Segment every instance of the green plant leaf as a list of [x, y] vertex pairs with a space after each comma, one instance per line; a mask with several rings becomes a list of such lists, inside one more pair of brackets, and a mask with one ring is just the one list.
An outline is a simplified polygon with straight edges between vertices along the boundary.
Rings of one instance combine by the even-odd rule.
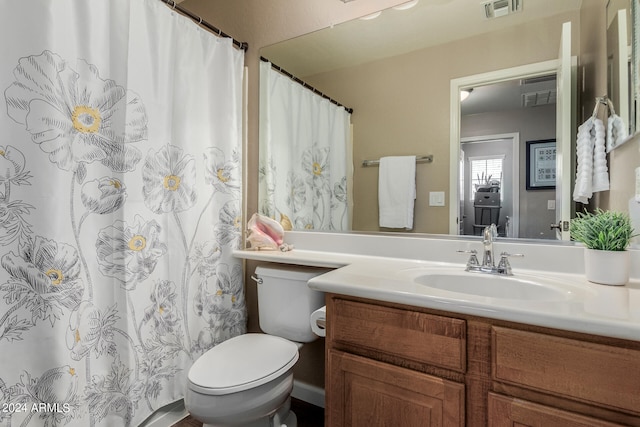
[[589, 249], [616, 251], [622, 251], [626, 249], [634, 235], [629, 216], [625, 213], [596, 209], [594, 212], [578, 212], [575, 219], [571, 221], [570, 232], [571, 238], [576, 241], [581, 242]]

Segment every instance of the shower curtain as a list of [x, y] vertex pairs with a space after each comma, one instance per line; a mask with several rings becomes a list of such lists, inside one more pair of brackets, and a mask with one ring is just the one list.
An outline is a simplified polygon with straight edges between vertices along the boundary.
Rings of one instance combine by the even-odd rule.
[[262, 214], [275, 218], [286, 224], [290, 222], [293, 230], [350, 230], [349, 192], [351, 179], [350, 114], [346, 110], [273, 69], [269, 62], [261, 62], [260, 77], [260, 148], [259, 171], [259, 209]]
[[161, 406], [183, 398], [187, 371], [197, 356], [226, 339], [246, 332], [242, 266], [230, 253], [240, 242], [241, 173], [240, 168], [243, 52], [234, 48], [230, 39], [216, 37], [157, 0], [32, 0], [2, 2], [0, 9], [0, 94], [0, 290], [0, 426], [136, 426]]

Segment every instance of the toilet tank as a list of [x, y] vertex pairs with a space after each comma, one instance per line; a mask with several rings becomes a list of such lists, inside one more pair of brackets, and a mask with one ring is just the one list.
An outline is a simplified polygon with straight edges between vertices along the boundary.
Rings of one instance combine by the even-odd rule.
[[311, 342], [318, 338], [311, 330], [309, 318], [312, 312], [325, 305], [324, 293], [308, 288], [307, 280], [331, 270], [326, 269], [292, 266], [285, 266], [271, 267], [257, 266], [255, 272], [257, 283], [259, 321], [261, 330], [268, 334], [282, 337], [297, 342]]

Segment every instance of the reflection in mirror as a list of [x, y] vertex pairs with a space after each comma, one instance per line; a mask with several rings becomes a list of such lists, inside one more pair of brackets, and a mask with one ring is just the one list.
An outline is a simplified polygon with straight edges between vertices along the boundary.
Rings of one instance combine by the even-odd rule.
[[[498, 225], [502, 235], [514, 237], [544, 238], [545, 230], [550, 238], [554, 237], [550, 224], [558, 224], [563, 210], [556, 207], [570, 205], [571, 193], [561, 189], [570, 187], [571, 175], [571, 165], [564, 167], [564, 173], [555, 173], [560, 169], [556, 163], [561, 156], [556, 155], [559, 149], [569, 152], [571, 148], [571, 127], [567, 121], [559, 118], [561, 113], [565, 117], [573, 117], [573, 103], [559, 100], [572, 100], [574, 89], [571, 59], [566, 52], [568, 72], [562, 73], [565, 77], [562, 85], [556, 85], [558, 64], [566, 61], [545, 61], [454, 79], [451, 83], [451, 130], [450, 141], [451, 159], [463, 159], [464, 152], [459, 148], [460, 137], [470, 136], [478, 140], [478, 135], [497, 134], [516, 131], [513, 139], [513, 171], [509, 184], [504, 187], [505, 194], [514, 196], [513, 206], [508, 203], [500, 207], [506, 212], [498, 217]], [[495, 81], [503, 91], [509, 89], [518, 95], [507, 108], [501, 107], [501, 103], [492, 102], [489, 110], [480, 114], [468, 114], [466, 104], [479, 89], [488, 87], [493, 89], [496, 85]], [[466, 206], [478, 202], [468, 197], [473, 193], [468, 184], [459, 189], [451, 185], [451, 194], [458, 194]], [[477, 223], [475, 208], [470, 215], [451, 206], [451, 218], [462, 218], [462, 222]], [[459, 170], [464, 174], [468, 161], [457, 163], [451, 162], [451, 183]], [[458, 89], [474, 87], [474, 92], [463, 102], [459, 101]], [[568, 51], [570, 44], [570, 24], [562, 25], [567, 38], [563, 51]], [[539, 141], [546, 141], [544, 145], [549, 145], [554, 137], [558, 138], [554, 147], [541, 148]], [[564, 88], [560, 95], [555, 88], [560, 86]], [[557, 129], [556, 121], [564, 125]], [[557, 186], [557, 181], [564, 185]], [[556, 107], [563, 104], [562, 109]]]
[[[555, 220], [555, 158], [544, 169], [540, 184], [532, 181], [528, 173], [532, 171], [528, 146], [535, 141], [556, 141], [556, 74], [526, 78], [511, 80], [475, 88], [461, 104], [460, 122], [461, 154], [460, 168], [462, 185], [460, 195], [461, 211], [459, 215], [461, 227], [460, 234], [479, 235], [481, 228], [487, 221], [497, 224], [499, 236], [554, 239], [556, 234], [549, 227]], [[494, 182], [492, 190], [499, 194], [498, 202], [489, 207], [484, 205], [491, 200], [476, 192], [476, 188]], [[496, 179], [501, 184], [495, 185]]]
[[[605, 6], [600, 0], [545, 0], [525, 2], [523, 10], [492, 19], [482, 16], [482, 9], [469, 7], [467, 0], [421, 1], [409, 10], [384, 10], [377, 19], [352, 21], [264, 48], [261, 55], [339, 102], [352, 108], [351, 125], [353, 167], [352, 184], [346, 191], [352, 191], [352, 229], [359, 231], [405, 231], [410, 228], [392, 229], [380, 227], [378, 196], [380, 167], [363, 167], [362, 162], [392, 156], [412, 156], [433, 155], [433, 162], [415, 165], [415, 192], [412, 232], [446, 234], [450, 231], [449, 206], [463, 206], [465, 200], [451, 200], [450, 180], [459, 181], [460, 177], [451, 178], [450, 169], [450, 123], [452, 119], [449, 92], [452, 80], [483, 73], [557, 60], [563, 22], [572, 22], [573, 53], [577, 55], [581, 31], [592, 31], [579, 25], [589, 13], [601, 13], [604, 20]], [[475, 88], [463, 104], [459, 131], [462, 142], [474, 144], [466, 138], [489, 139], [494, 135], [518, 134], [517, 160], [508, 166], [518, 178], [513, 181], [512, 201], [505, 202], [501, 191], [501, 234], [529, 238], [555, 238], [549, 227], [554, 217], [554, 194], [548, 190], [527, 190], [525, 178], [526, 142], [555, 139], [555, 121], [513, 120], [533, 83], [521, 78], [512, 83], [518, 107], [501, 107], [503, 101], [498, 95], [500, 87], [487, 84]], [[463, 111], [484, 91], [496, 93], [467, 112]], [[542, 115], [542, 111], [556, 109], [552, 99], [548, 104], [529, 107], [530, 111]], [[524, 130], [519, 126], [522, 122], [531, 124], [530, 131]], [[457, 228], [462, 233], [466, 227], [463, 221]], [[533, 225], [533, 219], [542, 219], [540, 225]], [[467, 156], [476, 158], [484, 156], [478, 153]], [[553, 92], [545, 88], [533, 92]], [[496, 119], [488, 119], [488, 114], [495, 114]], [[467, 213], [467, 225], [473, 223]], [[575, 130], [576, 121], [569, 124]]]
[[607, 17], [607, 95], [612, 104], [614, 110], [626, 127], [626, 135], [633, 135], [636, 129], [635, 114], [631, 114], [632, 102], [631, 65], [631, 10], [629, 0], [610, 0], [606, 7]]
[[280, 220], [285, 229], [306, 230], [328, 230], [343, 231], [349, 229], [350, 217], [347, 200], [347, 171], [350, 155], [350, 112], [283, 74], [268, 62], [262, 62], [260, 68], [261, 103], [260, 132], [260, 160], [259, 183], [260, 213]]
[[630, 90], [631, 94], [630, 109], [630, 115], [632, 115], [635, 126], [634, 131], [638, 133], [638, 128], [640, 121], [640, 34], [640, 4], [639, 0], [629, 0], [631, 15], [631, 65]]

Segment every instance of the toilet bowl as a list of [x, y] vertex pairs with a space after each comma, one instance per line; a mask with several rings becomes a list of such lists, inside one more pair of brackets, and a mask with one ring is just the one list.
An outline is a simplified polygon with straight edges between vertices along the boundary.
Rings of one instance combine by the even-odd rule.
[[293, 386], [293, 367], [298, 358], [298, 348], [296, 344], [283, 338], [262, 334], [245, 334], [226, 341], [215, 347], [215, 351], [210, 350], [197, 360], [188, 373], [188, 391], [185, 397], [185, 406], [194, 418], [213, 426], [268, 426], [268, 421], [258, 422], [266, 416], [275, 415], [276, 411], [285, 404], [289, 397]]
[[194, 362], [188, 373], [187, 388], [184, 405], [192, 417], [204, 423], [204, 427], [229, 427], [233, 426], [254, 427], [280, 426], [297, 427], [296, 415], [290, 410], [290, 396], [293, 386], [293, 368], [299, 356], [298, 349], [302, 342], [310, 342], [317, 338], [311, 331], [309, 321], [311, 313], [324, 305], [324, 293], [309, 289], [306, 281], [329, 270], [323, 269], [312, 269], [296, 267], [283, 268], [257, 267], [255, 277], [258, 284], [258, 298], [260, 325], [265, 334], [251, 333], [232, 338], [209, 350]]

